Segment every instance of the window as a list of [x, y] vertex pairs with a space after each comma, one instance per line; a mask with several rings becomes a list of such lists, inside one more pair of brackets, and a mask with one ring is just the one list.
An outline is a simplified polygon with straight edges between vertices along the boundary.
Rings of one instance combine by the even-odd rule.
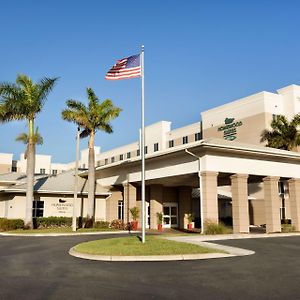
[[43, 168], [40, 169], [40, 174], [45, 174], [45, 169]]
[[159, 145], [160, 144], [156, 143], [154, 145], [154, 152], [158, 151], [159, 149]]
[[17, 161], [13, 160], [12, 163], [12, 167], [11, 172], [17, 172]]
[[44, 201], [36, 200], [33, 201], [32, 217], [35, 218], [39, 217], [43, 217], [44, 207]]
[[144, 148], [144, 153], [147, 154], [148, 152], [148, 147], [146, 145]]
[[54, 169], [52, 171], [52, 175], [56, 176], [58, 172], [58, 170]]
[[105, 165], [109, 164], [108, 163], [108, 159], [106, 157], [105, 161]]
[[118, 203], [118, 218], [119, 220], [123, 220], [124, 218], [124, 202], [123, 200], [119, 200]]
[[202, 136], [201, 138], [201, 132], [197, 132], [199, 133], [195, 133], [195, 141], [197, 141], [201, 140]]
[[187, 144], [188, 142], [188, 136], [184, 136], [183, 139], [183, 144]]
[[111, 163], [114, 163], [115, 161], [115, 157], [111, 157]]
[[97, 161], [97, 167], [100, 167], [101, 162], [99, 161]]
[[131, 153], [129, 151], [127, 154], [127, 159], [131, 158]]
[[119, 157], [120, 160], [123, 160], [124, 158], [123, 154], [122, 153]]
[[174, 146], [174, 140], [170, 140], [169, 143], [169, 148], [175, 147]]
[[137, 152], [137, 156], [140, 156], [140, 149], [138, 149]]

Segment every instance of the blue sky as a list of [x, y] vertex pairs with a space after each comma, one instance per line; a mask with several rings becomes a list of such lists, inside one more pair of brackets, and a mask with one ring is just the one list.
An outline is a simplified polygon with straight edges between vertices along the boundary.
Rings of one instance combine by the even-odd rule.
[[[114, 134], [97, 132], [96, 143], [104, 151], [137, 140], [140, 126], [140, 79], [106, 81], [104, 77], [106, 72], [118, 59], [138, 53], [141, 45], [145, 44], [145, 79], [146, 125], [162, 120], [172, 121], [172, 127], [177, 128], [200, 120], [200, 112], [262, 90], [274, 92], [279, 88], [292, 84], [300, 84], [300, 41], [299, 36], [300, 20], [299, 15], [300, 1], [253, 0], [249, 1], [154, 0], [148, 1], [66, 1], [11, 0], [1, 2], [0, 21], [1, 44], [0, 51], [0, 81], [14, 81], [19, 72], [37, 80], [45, 76], [52, 77], [59, 76], [60, 80], [48, 99], [36, 123], [44, 139], [44, 145], [37, 148], [39, 154], [52, 154], [54, 162], [68, 162], [75, 159], [75, 125], [62, 121], [60, 114], [68, 98], [86, 101], [85, 87], [92, 87], [101, 100], [109, 98], [123, 110], [119, 118], [113, 121]], [[0, 125], [0, 152], [14, 153], [17, 160], [25, 146], [14, 141], [18, 134], [27, 130], [26, 122], [14, 122]], [[87, 147], [87, 138], [81, 141], [81, 149]]]

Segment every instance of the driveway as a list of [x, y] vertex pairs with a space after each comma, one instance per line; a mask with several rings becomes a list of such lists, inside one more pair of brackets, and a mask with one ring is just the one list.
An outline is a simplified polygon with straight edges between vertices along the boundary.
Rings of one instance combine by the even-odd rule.
[[0, 266], [1, 270], [0, 285], [0, 299], [62, 299], [208, 299], [300, 299], [300, 237], [293, 237], [250, 239], [219, 241], [215, 243], [254, 250], [255, 254], [250, 256], [214, 259], [210, 260], [168, 262], [107, 262], [83, 260], [70, 256], [67, 252], [71, 247], [80, 242], [111, 237], [110, 236], [97, 236], [41, 237], [0, 237]]

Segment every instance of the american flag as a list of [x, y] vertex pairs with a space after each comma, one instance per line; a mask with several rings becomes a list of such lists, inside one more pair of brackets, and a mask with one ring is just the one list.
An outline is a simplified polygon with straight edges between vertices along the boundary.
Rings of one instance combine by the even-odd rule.
[[105, 79], [110, 80], [117, 80], [129, 78], [137, 77], [141, 76], [140, 54], [136, 55], [134, 55], [117, 61], [117, 62], [107, 73], [105, 77]]

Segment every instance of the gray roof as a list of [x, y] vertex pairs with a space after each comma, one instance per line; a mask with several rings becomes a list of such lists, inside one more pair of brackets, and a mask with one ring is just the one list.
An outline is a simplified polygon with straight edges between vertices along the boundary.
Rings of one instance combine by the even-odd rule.
[[[26, 181], [27, 177], [25, 173], [17, 172], [12, 172], [8, 173], [0, 174], [0, 184], [3, 183], [19, 184], [26, 183]], [[35, 174], [35, 179], [39, 179], [47, 176], [49, 175], [41, 174]]]
[[[34, 191], [40, 193], [53, 193], [74, 194], [74, 170], [69, 170], [54, 176], [55, 175], [49, 175], [39, 178], [35, 179]], [[78, 194], [87, 194], [88, 188], [88, 184], [87, 178], [83, 178], [78, 175]], [[2, 190], [5, 192], [22, 192], [26, 191], [27, 183], [21, 183], [23, 184], [14, 185]], [[98, 195], [110, 195], [109, 188], [103, 187], [97, 184], [95, 194]]]
[[8, 173], [0, 174], [0, 183], [3, 182], [15, 182], [19, 181], [24, 182], [26, 181], [26, 175], [25, 173], [12, 172]]

